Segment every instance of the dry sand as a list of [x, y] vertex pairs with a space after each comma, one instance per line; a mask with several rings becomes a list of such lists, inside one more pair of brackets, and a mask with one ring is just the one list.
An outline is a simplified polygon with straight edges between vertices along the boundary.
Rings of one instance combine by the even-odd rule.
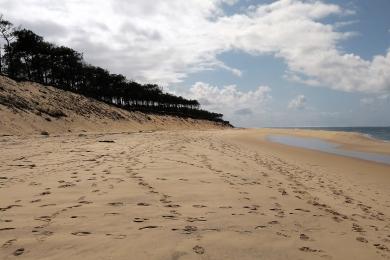
[[0, 135], [8, 134], [12, 135], [19, 134], [39, 134], [42, 132], [47, 132], [51, 134], [55, 134], [67, 132], [71, 133], [94, 132], [96, 133], [109, 132], [157, 130], [188, 129], [216, 129], [226, 128], [226, 126], [213, 122], [202, 120], [187, 119], [170, 116], [154, 115], [137, 112], [130, 112], [71, 92], [65, 91], [52, 87], [30, 82], [17, 82], [4, 76], [0, 76]]
[[[390, 166], [272, 143], [265, 140], [264, 136], [279, 130], [233, 130], [164, 131], [137, 133], [33, 136], [0, 136], [0, 259], [233, 259], [390, 259]], [[351, 143], [369, 147], [369, 141], [346, 134]], [[379, 147], [382, 153], [390, 152], [389, 146]], [[298, 135], [311, 136], [315, 134], [302, 131]], [[371, 143], [371, 151], [376, 145]]]

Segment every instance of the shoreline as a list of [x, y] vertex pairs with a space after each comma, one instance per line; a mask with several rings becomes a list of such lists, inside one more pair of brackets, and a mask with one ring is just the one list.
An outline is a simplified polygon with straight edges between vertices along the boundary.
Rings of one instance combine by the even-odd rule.
[[306, 138], [316, 138], [330, 142], [334, 143], [339, 144], [342, 149], [364, 152], [377, 153], [379, 154], [390, 155], [390, 142], [380, 139], [369, 136], [363, 133], [357, 132], [335, 131], [301, 129], [277, 128], [261, 128], [257, 129], [262, 136], [276, 134], [301, 137]]
[[88, 260], [101, 258], [124, 259], [260, 259], [301, 259], [306, 260], [319, 259], [390, 259], [390, 247], [390, 166], [271, 142], [264, 139], [268, 131], [255, 129], [225, 129], [221, 130], [190, 130], [143, 132], [134, 134], [127, 133], [44, 136], [15, 136], [1, 139], [0, 162], [0, 259], [13, 259], [15, 254], [22, 252], [21, 259], [63, 259]]
[[376, 141], [390, 142], [390, 139], [383, 139], [375, 136], [369, 133], [362, 132], [356, 131], [347, 131], [344, 129], [351, 128], [349, 129], [356, 128], [390, 128], [390, 126], [386, 126], [382, 127], [378, 126], [379, 127], [373, 126], [375, 127], [267, 127], [257, 128], [260, 129], [275, 129], [296, 130], [307, 130], [331, 132], [335, 132], [348, 133], [358, 134], [368, 138], [369, 139], [378, 140]]

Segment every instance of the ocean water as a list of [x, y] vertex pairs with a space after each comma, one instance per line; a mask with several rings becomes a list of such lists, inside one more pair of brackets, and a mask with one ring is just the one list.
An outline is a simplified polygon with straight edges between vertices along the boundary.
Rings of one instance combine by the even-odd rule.
[[319, 130], [334, 131], [355, 132], [361, 133], [373, 138], [380, 139], [386, 141], [390, 141], [390, 127], [291, 127], [289, 128], [296, 129], [302, 129]]
[[280, 135], [270, 135], [266, 137], [269, 141], [283, 144], [293, 146], [325, 152], [339, 155], [377, 162], [381, 163], [390, 164], [390, 155], [387, 155], [372, 153], [347, 150], [342, 149], [339, 144], [337, 144], [320, 139], [316, 138], [308, 138], [292, 136]]

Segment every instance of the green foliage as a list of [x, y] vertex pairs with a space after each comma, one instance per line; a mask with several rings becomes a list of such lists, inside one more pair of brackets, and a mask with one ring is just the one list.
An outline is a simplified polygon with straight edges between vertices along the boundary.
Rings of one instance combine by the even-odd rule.
[[163, 92], [160, 86], [153, 84], [140, 84], [136, 82], [127, 80], [123, 75], [110, 73], [105, 69], [85, 63], [82, 54], [68, 47], [56, 46], [47, 42], [40, 36], [29, 30], [13, 28], [11, 23], [4, 20], [0, 15], [0, 32], [6, 40], [4, 56], [0, 54], [1, 60], [5, 66], [3, 70], [10, 77], [17, 80], [27, 80], [50, 85], [100, 100], [129, 110], [133, 110], [201, 119], [205, 119], [228, 124], [228, 122], [222, 120], [222, 114], [213, 113], [200, 109], [199, 101], [186, 99], [182, 97]]

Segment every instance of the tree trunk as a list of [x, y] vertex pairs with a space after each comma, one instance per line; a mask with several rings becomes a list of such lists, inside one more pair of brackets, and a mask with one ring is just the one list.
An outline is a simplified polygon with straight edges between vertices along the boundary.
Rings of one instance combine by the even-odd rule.
[[2, 59], [1, 46], [0, 49], [0, 74], [2, 74]]

